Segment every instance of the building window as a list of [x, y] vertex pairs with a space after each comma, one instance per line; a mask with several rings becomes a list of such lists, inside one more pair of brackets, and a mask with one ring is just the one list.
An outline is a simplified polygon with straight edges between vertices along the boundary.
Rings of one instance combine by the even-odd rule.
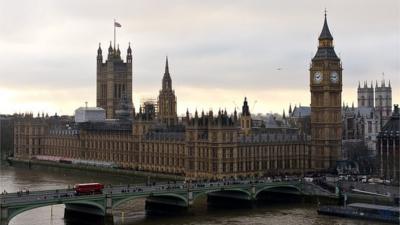
[[368, 133], [372, 133], [372, 122], [370, 121], [368, 121]]

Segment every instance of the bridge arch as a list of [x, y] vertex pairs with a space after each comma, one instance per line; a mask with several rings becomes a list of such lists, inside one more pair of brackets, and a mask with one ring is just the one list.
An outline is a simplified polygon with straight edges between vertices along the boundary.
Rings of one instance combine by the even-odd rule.
[[221, 188], [219, 189], [207, 190], [199, 192], [195, 194], [194, 194], [193, 198], [193, 202], [194, 202], [201, 196], [207, 195], [207, 194], [215, 192], [225, 192], [223, 191], [232, 192], [240, 192], [245, 194], [250, 198], [251, 198], [251, 194], [248, 190], [237, 188]]
[[117, 207], [122, 204], [129, 201], [140, 198], [146, 198], [151, 196], [158, 197], [163, 197], [163, 196], [167, 197], [171, 197], [176, 198], [182, 200], [187, 206], [188, 204], [188, 199], [185, 197], [179, 194], [171, 193], [156, 193], [158, 194], [153, 194], [134, 196], [136, 195], [128, 196], [125, 198], [120, 199], [116, 201], [113, 201], [112, 206], [113, 208]]
[[274, 190], [284, 189], [294, 191], [300, 194], [302, 193], [301, 189], [298, 187], [294, 185], [281, 185], [279, 186], [268, 186], [261, 188], [257, 190], [256, 191], [254, 195], [254, 196], [256, 200], [258, 196], [261, 192], [270, 190]]
[[97, 208], [100, 209], [103, 214], [105, 214], [105, 207], [102, 205], [96, 202], [88, 201], [73, 201], [69, 202], [53, 202], [38, 204], [27, 206], [16, 207], [12, 207], [8, 209], [8, 220], [9, 222], [15, 217], [24, 212], [38, 208], [40, 208], [55, 205], [65, 205], [69, 203], [74, 204], [89, 205]]

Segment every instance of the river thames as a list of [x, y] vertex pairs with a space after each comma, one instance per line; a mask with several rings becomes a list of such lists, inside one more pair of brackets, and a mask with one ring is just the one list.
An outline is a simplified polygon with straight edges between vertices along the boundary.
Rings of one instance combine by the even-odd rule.
[[[276, 225], [286, 225], [290, 224], [303, 225], [342, 225], [381, 224], [381, 223], [350, 219], [318, 215], [315, 204], [293, 203], [267, 204], [250, 209], [229, 209], [207, 210], [207, 204], [205, 199], [198, 201], [185, 215], [163, 218], [146, 217], [144, 209], [145, 206], [144, 199], [137, 199], [126, 204], [114, 210], [114, 224], [139, 225], [174, 224], [181, 225], [240, 225], [244, 224], [253, 225], [269, 224]], [[0, 191], [15, 192], [24, 189], [34, 190], [57, 189], [65, 188], [73, 185], [77, 183], [98, 182], [109, 184], [144, 183], [146, 179], [142, 177], [121, 176], [108, 174], [64, 169], [52, 168], [32, 169], [16, 167], [3, 166], [0, 167]], [[64, 220], [64, 205], [56, 205], [52, 206], [37, 208], [18, 215], [10, 221], [9, 225], [61, 225], [94, 224], [84, 218], [80, 218], [73, 222]]]

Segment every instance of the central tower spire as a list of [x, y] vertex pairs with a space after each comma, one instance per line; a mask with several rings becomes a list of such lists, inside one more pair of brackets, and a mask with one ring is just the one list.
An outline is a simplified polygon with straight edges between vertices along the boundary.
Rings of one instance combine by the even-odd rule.
[[169, 69], [168, 60], [168, 56], [166, 56], [166, 60], [165, 69], [165, 74], [168, 74], [169, 76]]
[[162, 82], [162, 88], [165, 89], [172, 90], [172, 81], [170, 76], [169, 69], [168, 56], [166, 56], [165, 71]]
[[177, 122], [177, 118], [176, 97], [173, 89], [172, 88], [172, 80], [170, 76], [169, 69], [168, 56], [166, 56], [165, 67], [165, 71], [162, 80], [162, 88], [160, 91], [158, 99], [158, 120], [168, 126], [172, 126], [176, 124]]

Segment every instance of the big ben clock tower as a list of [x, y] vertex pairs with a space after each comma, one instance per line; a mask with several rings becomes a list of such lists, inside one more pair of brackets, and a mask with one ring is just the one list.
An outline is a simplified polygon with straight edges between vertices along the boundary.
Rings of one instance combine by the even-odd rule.
[[319, 38], [319, 44], [317, 52], [312, 60], [310, 68], [311, 113], [311, 168], [317, 171], [321, 171], [335, 168], [336, 162], [339, 158], [341, 150], [342, 131], [341, 112], [342, 75], [342, 65], [334, 50], [333, 39], [329, 29], [325, 11], [325, 18], [323, 28]]

